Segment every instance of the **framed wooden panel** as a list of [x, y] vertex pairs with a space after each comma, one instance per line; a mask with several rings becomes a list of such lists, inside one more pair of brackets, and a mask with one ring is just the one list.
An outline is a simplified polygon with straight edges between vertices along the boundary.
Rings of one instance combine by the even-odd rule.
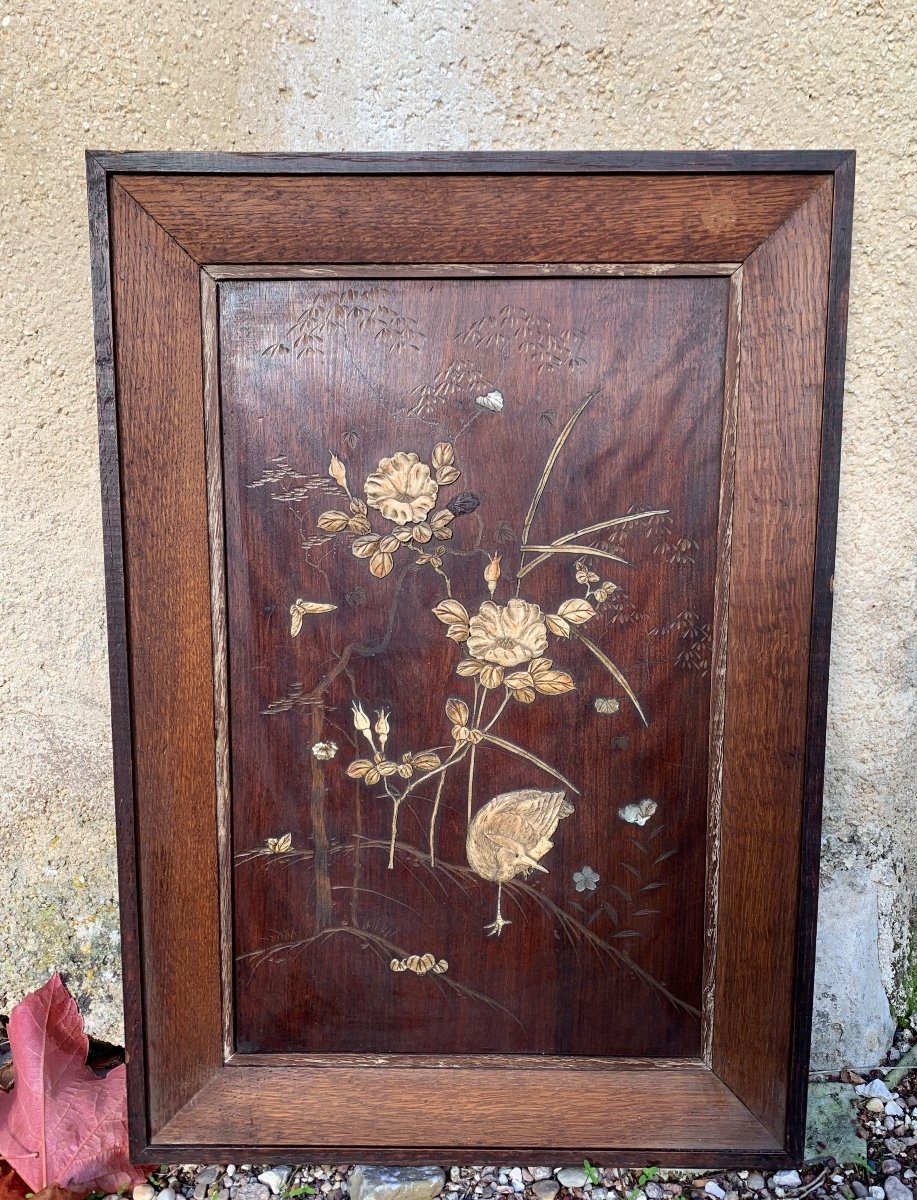
[[137, 1160], [328, 1156], [369, 1161], [591, 1158], [601, 1163], [787, 1163], [802, 1152], [818, 874], [818, 847], [854, 155], [811, 153], [316, 156], [88, 154], [93, 257], [132, 1150]]

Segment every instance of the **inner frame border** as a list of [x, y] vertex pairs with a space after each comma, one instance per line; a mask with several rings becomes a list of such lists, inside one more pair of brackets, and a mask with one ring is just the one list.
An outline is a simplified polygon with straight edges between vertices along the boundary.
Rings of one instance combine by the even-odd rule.
[[[720, 827], [725, 716], [728, 607], [741, 335], [742, 263], [613, 263], [477, 264], [432, 263], [422, 264], [259, 265], [209, 264], [200, 267], [202, 358], [212, 608], [216, 805], [218, 853], [223, 1060], [225, 1065], [274, 1065], [455, 1066], [486, 1060], [488, 1066], [536, 1068], [571, 1066], [581, 1069], [607, 1068], [611, 1064], [669, 1067], [712, 1066], [715, 995]], [[410, 1055], [344, 1052], [268, 1054], [243, 1054], [235, 1046], [234, 892], [228, 677], [228, 609], [222, 450], [219, 283], [237, 281], [300, 281], [313, 279], [558, 278], [730, 278], [726, 318], [718, 516], [717, 523], [709, 702], [705, 861], [704, 936], [701, 982], [700, 1053], [674, 1059], [665, 1057], [524, 1055], [500, 1054]]]

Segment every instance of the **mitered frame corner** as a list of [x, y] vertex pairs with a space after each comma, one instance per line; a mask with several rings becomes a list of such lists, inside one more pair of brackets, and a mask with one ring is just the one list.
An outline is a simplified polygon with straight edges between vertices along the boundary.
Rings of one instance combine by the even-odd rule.
[[[140, 1161], [254, 1151], [267, 1158], [322, 1151], [394, 1161], [583, 1154], [608, 1163], [788, 1163], [802, 1152], [817, 904], [818, 854], [854, 165], [853, 152], [671, 154], [267, 156], [111, 154], [87, 151], [102, 470], [132, 1154]], [[347, 1139], [347, 1106], [315, 1116], [316, 1142], [291, 1103], [306, 1080], [320, 1096], [333, 1073], [355, 1093], [377, 1086], [379, 1071], [405, 1089], [404, 1069], [245, 1064], [229, 1052], [221, 913], [213, 707], [212, 550], [208, 530], [202, 268], [215, 263], [257, 271], [259, 264], [509, 262], [506, 233], [487, 219], [495, 180], [503, 191], [503, 215], [527, 230], [524, 262], [739, 262], [742, 284], [736, 493], [729, 536], [743, 549], [731, 573], [726, 739], [745, 740], [754, 711], [738, 716], [761, 640], [743, 646], [738, 619], [766, 625], [753, 600], [759, 561], [774, 562], [783, 543], [762, 540], [754, 519], [750, 471], [761, 470], [774, 490], [790, 488], [800, 556], [785, 566], [797, 633], [808, 649], [799, 680], [774, 664], [780, 685], [795, 687], [801, 704], [783, 728], [756, 743], [760, 760], [776, 761], [794, 803], [788, 871], [760, 851], [760, 830], [740, 815], [750, 795], [727, 751], [722, 803], [732, 806], [720, 831], [721, 915], [727, 918], [712, 981], [713, 1027], [707, 1063], [654, 1068], [653, 1088], [674, 1096], [669, 1141], [647, 1145], [617, 1107], [616, 1090], [640, 1088], [640, 1070], [621, 1064], [593, 1077], [617, 1120], [606, 1134], [586, 1125], [547, 1139], [522, 1121], [511, 1144], [493, 1145], [493, 1106], [506, 1102], [497, 1070], [482, 1062], [463, 1068], [483, 1095], [478, 1120], [456, 1132], [457, 1145], [437, 1126], [437, 1076], [425, 1076], [432, 1101], [411, 1117], [420, 1145], [406, 1145], [391, 1123], [405, 1114], [380, 1108]], [[442, 230], [407, 223], [399, 239], [375, 234], [379, 205], [397, 206], [406, 194], [467, 219], [477, 232], [458, 253]], [[775, 389], [780, 410], [769, 409], [762, 380], [781, 367], [767, 340], [776, 307], [793, 317], [796, 355]], [[743, 436], [751, 418], [789, 422], [800, 460], [788, 464]], [[565, 1069], [527, 1075], [524, 1082], [547, 1112]], [[617, 218], [614, 229], [597, 226], [590, 198], [598, 187]], [[712, 1096], [714, 1115], [699, 1129], [684, 1116], [688, 1105]], [[174, 704], [167, 754], [151, 713]], [[767, 864], [778, 874], [773, 907], [760, 907]], [[752, 1070], [742, 1049], [759, 1025], [763, 1047]], [[751, 808], [765, 825], [777, 817], [763, 791]], [[528, 182], [546, 175], [557, 183], [553, 202]], [[175, 864], [173, 889], [156, 884], [165, 860]], [[353, 185], [368, 173], [378, 178], [364, 201]], [[551, 203], [573, 218], [559, 239]], [[808, 369], [805, 391], [791, 367], [802, 356]], [[774, 986], [764, 1004], [759, 984], [762, 968]], [[651, 193], [655, 224], [640, 198]], [[247, 1119], [231, 1113], [235, 1095]]]

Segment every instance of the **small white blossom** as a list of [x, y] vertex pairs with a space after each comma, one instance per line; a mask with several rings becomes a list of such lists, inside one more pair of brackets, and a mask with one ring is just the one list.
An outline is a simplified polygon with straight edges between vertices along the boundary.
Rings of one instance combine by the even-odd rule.
[[595, 891], [601, 877], [590, 866], [584, 865], [580, 871], [574, 872], [572, 877], [576, 887], [577, 892]]

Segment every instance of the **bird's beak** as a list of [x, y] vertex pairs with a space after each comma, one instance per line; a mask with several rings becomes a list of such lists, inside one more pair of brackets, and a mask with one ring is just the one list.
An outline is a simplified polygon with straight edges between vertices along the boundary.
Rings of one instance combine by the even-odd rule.
[[519, 861], [529, 868], [540, 871], [544, 873], [549, 873], [547, 868], [544, 867], [538, 862], [526, 855], [519, 855]]

